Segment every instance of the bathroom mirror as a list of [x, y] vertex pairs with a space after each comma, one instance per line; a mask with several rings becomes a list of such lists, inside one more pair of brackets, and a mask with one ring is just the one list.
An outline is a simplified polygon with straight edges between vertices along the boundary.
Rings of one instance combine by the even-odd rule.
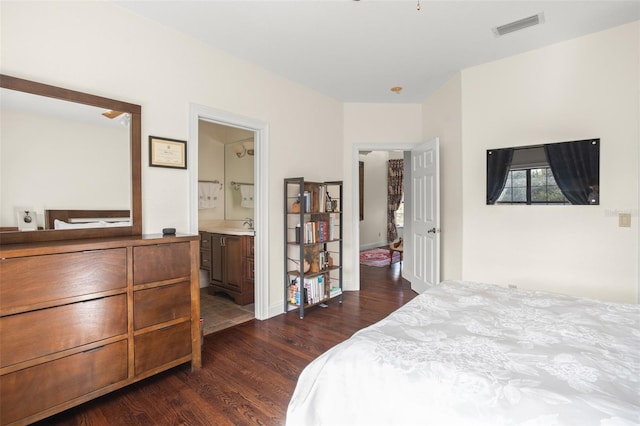
[[[141, 106], [5, 75], [0, 75], [1, 126], [0, 163], [0, 244], [137, 235], [141, 235]], [[66, 223], [63, 229], [54, 229], [44, 221], [45, 211], [65, 209], [79, 211], [123, 212], [129, 219], [115, 226], [106, 226], [104, 221], [87, 224]], [[36, 230], [19, 230], [19, 221], [22, 210], [31, 211], [37, 223]]]
[[254, 133], [248, 130], [225, 125], [200, 119], [199, 124], [198, 176], [199, 182], [199, 200], [212, 198], [208, 193], [213, 191], [217, 197], [217, 202], [210, 204], [199, 204], [198, 214], [200, 223], [210, 221], [241, 221], [247, 218], [254, 218], [253, 194], [254, 182], [254, 162], [255, 156]]

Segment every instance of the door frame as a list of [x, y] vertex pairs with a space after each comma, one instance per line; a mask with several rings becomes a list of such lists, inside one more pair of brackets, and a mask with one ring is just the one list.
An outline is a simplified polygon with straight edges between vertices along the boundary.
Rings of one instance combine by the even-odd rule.
[[[357, 143], [352, 145], [351, 165], [352, 175], [352, 184], [353, 188], [357, 187], [359, 180], [359, 151], [409, 151], [414, 147], [420, 144], [420, 142], [412, 143], [390, 143]], [[352, 273], [352, 281], [346, 290], [360, 290], [359, 249], [360, 238], [359, 227], [359, 191], [353, 189], [352, 194], [352, 200], [351, 223], [353, 224], [352, 235], [352, 265], [354, 265]], [[402, 273], [402, 277], [405, 278], [405, 269], [403, 264]], [[406, 260], [406, 251], [403, 256]]]
[[218, 124], [242, 129], [254, 132], [255, 153], [254, 158], [254, 174], [255, 178], [254, 189], [254, 224], [255, 234], [254, 255], [255, 287], [254, 285], [255, 313], [256, 320], [264, 320], [269, 318], [269, 281], [268, 248], [269, 235], [268, 192], [269, 182], [268, 165], [269, 151], [268, 123], [214, 108], [196, 104], [189, 104], [189, 147], [188, 151], [189, 177], [189, 214], [190, 232], [198, 235], [198, 120], [204, 120]]

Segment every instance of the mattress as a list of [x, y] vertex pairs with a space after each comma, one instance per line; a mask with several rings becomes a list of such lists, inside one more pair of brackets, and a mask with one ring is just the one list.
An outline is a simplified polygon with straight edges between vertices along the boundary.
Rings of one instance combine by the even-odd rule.
[[309, 364], [301, 374], [287, 410], [287, 425], [605, 425], [640, 425], [640, 306], [611, 303], [550, 293], [516, 290], [488, 284], [457, 281], [447, 281], [424, 292], [380, 322], [359, 331]]

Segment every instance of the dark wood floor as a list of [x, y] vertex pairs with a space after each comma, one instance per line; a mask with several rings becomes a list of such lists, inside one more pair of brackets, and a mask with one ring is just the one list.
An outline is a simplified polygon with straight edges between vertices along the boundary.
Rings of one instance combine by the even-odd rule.
[[343, 304], [333, 300], [327, 308], [312, 308], [301, 321], [296, 311], [264, 321], [255, 320], [206, 336], [203, 348], [203, 368], [192, 373], [188, 366], [181, 366], [92, 401], [41, 422], [49, 425], [281, 425], [285, 423], [286, 409], [301, 370], [317, 356], [350, 336], [356, 331], [381, 319], [414, 297], [408, 283], [400, 277], [400, 264], [389, 267], [375, 267], [361, 266], [361, 292], [345, 292]]

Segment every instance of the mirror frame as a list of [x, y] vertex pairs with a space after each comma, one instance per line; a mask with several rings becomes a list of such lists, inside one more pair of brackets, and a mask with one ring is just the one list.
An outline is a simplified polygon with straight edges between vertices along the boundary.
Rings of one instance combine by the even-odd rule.
[[0, 74], [0, 87], [32, 94], [106, 109], [124, 112], [131, 114], [130, 131], [131, 177], [131, 216], [132, 226], [57, 230], [47, 229], [35, 231], [12, 231], [0, 233], [0, 245], [23, 243], [46, 242], [93, 238], [102, 238], [132, 236], [138, 236], [142, 234], [142, 205], [141, 182], [141, 106], [72, 90]]

